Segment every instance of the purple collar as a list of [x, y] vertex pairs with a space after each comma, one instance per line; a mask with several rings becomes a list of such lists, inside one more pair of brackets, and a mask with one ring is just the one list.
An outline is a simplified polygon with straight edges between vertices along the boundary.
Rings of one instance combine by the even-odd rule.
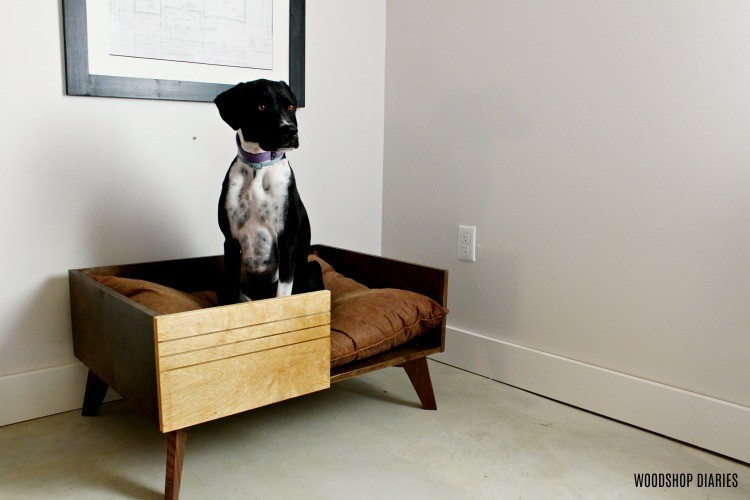
[[273, 164], [283, 159], [285, 156], [284, 152], [280, 151], [274, 151], [258, 153], [256, 154], [250, 153], [242, 149], [239, 134], [236, 135], [236, 140], [238, 151], [238, 158], [244, 163], [252, 167], [253, 169], [258, 170], [262, 168]]

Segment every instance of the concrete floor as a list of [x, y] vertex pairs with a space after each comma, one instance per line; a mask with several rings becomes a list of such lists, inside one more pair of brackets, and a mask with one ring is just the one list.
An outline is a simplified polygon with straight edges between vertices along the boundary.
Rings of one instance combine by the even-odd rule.
[[[182, 499], [449, 499], [680, 498], [750, 499], [750, 467], [436, 362], [430, 363], [439, 411], [422, 410], [403, 370], [392, 368], [340, 383], [329, 390], [199, 426], [189, 431], [181, 492]], [[97, 418], [83, 418], [75, 411], [0, 428], [0, 498], [130, 498], [159, 499], [163, 494], [166, 438], [124, 401], [105, 404]], [[633, 474], [638, 472], [723, 473], [738, 473], [739, 487], [732, 488], [661, 488], [635, 488]]]

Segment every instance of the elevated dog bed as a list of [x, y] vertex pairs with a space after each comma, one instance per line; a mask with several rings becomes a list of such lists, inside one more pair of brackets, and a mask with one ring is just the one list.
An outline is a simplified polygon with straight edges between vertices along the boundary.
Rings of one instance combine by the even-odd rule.
[[70, 270], [71, 306], [75, 355], [90, 369], [82, 414], [95, 416], [109, 386], [114, 389], [168, 434], [167, 472], [165, 496], [177, 499], [187, 427], [330, 387], [333, 382], [392, 365], [404, 367], [424, 408], [436, 408], [425, 356], [444, 350], [448, 272], [325, 246], [315, 246], [310, 257], [322, 264], [325, 291], [227, 306], [217, 306], [214, 292], [222, 278], [222, 256], [74, 270]]

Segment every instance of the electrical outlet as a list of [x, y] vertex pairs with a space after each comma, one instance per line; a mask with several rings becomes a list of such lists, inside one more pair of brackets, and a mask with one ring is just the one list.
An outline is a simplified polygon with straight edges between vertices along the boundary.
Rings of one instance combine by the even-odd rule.
[[464, 261], [475, 262], [476, 260], [476, 226], [470, 226], [458, 225], [458, 260]]

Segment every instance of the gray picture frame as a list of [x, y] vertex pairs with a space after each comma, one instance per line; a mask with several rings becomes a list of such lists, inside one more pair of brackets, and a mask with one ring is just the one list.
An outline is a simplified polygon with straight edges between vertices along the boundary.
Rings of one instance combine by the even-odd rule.
[[[232, 87], [232, 85], [216, 83], [99, 75], [89, 73], [86, 0], [62, 0], [65, 53], [66, 95], [171, 100], [184, 101], [212, 102], [216, 95]], [[300, 107], [305, 106], [305, 0], [290, 0], [289, 37], [289, 83], [296, 95]]]

